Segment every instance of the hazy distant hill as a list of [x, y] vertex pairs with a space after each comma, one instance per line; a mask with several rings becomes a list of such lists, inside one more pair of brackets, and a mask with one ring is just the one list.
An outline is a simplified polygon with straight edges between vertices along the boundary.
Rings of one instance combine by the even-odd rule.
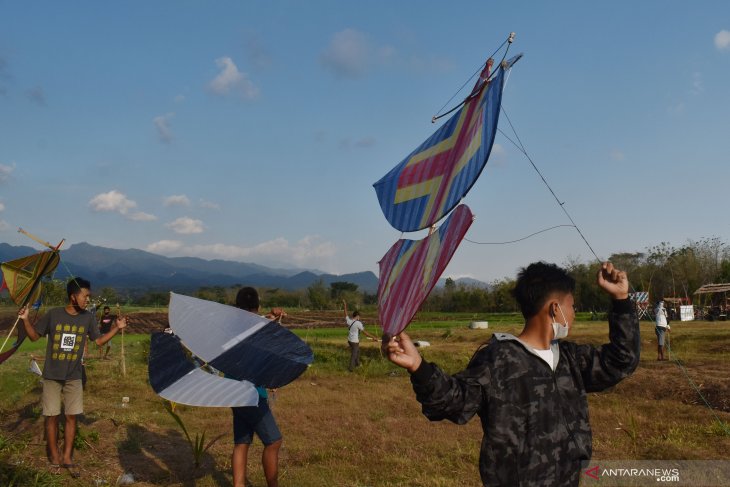
[[[306, 288], [320, 279], [326, 284], [336, 281], [345, 281], [357, 284], [360, 290], [372, 293], [377, 292], [377, 277], [371, 272], [336, 275], [293, 269], [272, 268], [256, 264], [221, 260], [208, 260], [191, 257], [171, 258], [136, 249], [119, 250], [96, 246], [86, 243], [78, 243], [62, 251], [62, 262], [56, 271], [55, 277], [65, 279], [71, 274], [89, 279], [96, 290], [105, 287], [128, 290], [173, 290], [181, 292], [196, 289], [203, 286], [220, 286], [245, 285], [275, 287], [290, 290]], [[37, 252], [33, 247], [16, 246], [0, 243], [0, 263]]]

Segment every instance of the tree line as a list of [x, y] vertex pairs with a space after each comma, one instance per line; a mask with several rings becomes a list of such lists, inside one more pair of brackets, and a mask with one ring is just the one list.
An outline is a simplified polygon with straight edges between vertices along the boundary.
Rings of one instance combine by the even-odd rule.
[[[624, 252], [611, 255], [609, 259], [620, 269], [627, 271], [633, 291], [648, 291], [651, 302], [670, 297], [692, 301], [694, 291], [704, 284], [730, 282], [730, 247], [721, 239], [714, 237], [689, 242], [678, 248], [664, 242], [640, 252]], [[447, 278], [444, 286], [433, 290], [422, 307], [422, 311], [451, 312], [485, 312], [494, 313], [519, 311], [511, 293], [515, 282], [513, 277], [496, 280], [483, 287], [461, 285]], [[348, 282], [334, 282], [328, 285], [320, 280], [302, 290], [287, 290], [276, 288], [260, 288], [262, 307], [306, 308], [316, 310], [339, 309], [344, 298], [352, 307], [377, 307], [377, 295], [359, 290], [358, 285]], [[576, 281], [575, 303], [579, 311], [604, 312], [609, 306], [608, 298], [596, 286], [595, 279], [599, 266], [597, 262], [582, 262], [576, 259], [569, 259], [561, 264]], [[94, 293], [97, 303], [165, 307], [169, 300], [169, 292], [149, 291], [134, 293], [118, 291], [111, 287], [105, 287]], [[213, 286], [202, 287], [190, 294], [199, 298], [227, 304], [234, 304], [239, 285], [229, 287]], [[44, 284], [44, 304], [53, 306], [66, 304], [66, 282], [52, 279]], [[10, 305], [9, 298], [5, 295], [1, 300]]]
[[[674, 247], [665, 242], [649, 248], [644, 252], [629, 253], [625, 252], [613, 254], [609, 258], [617, 267], [627, 272], [633, 292], [648, 292], [651, 304], [665, 298], [679, 298], [688, 304], [696, 301], [692, 293], [705, 284], [730, 282], [730, 247], [718, 237], [691, 240], [681, 247]], [[513, 312], [519, 309], [511, 294], [515, 281], [513, 277], [491, 282], [487, 288], [478, 288], [458, 285], [448, 278], [444, 288], [432, 292], [422, 309], [429, 311], [460, 312]], [[568, 259], [562, 265], [576, 281], [575, 303], [579, 311], [590, 312], [602, 312], [608, 309], [609, 301], [595, 283], [600, 264], [596, 262], [585, 263], [574, 259]], [[709, 296], [709, 300], [724, 300], [724, 296]], [[720, 303], [709, 301], [700, 304], [707, 305], [720, 305]]]

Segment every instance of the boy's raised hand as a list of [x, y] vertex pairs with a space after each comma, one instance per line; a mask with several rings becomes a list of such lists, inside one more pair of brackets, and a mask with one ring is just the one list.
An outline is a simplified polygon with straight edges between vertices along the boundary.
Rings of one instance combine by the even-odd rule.
[[620, 270], [614, 267], [611, 262], [603, 262], [598, 272], [597, 279], [597, 284], [614, 299], [618, 300], [627, 299], [628, 297], [629, 284], [626, 272]]

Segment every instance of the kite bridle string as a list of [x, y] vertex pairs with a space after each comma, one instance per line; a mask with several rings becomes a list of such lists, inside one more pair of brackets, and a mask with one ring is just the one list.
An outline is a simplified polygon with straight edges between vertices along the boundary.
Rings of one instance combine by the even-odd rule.
[[[465, 98], [463, 101], [445, 113], [441, 113], [444, 109], [469, 83], [477, 75], [484, 69], [486, 63], [481, 63], [477, 69], [464, 83], [443, 105], [432, 118], [432, 123], [441, 118], [451, 113], [461, 107], [470, 97]], [[504, 60], [514, 37], [512, 33], [509, 38], [504, 41], [488, 58], [489, 60], [503, 48], [505, 44], [509, 44], [502, 59]]]
[[558, 228], [564, 227], [568, 227], [575, 228], [575, 225], [562, 224], [561, 225], [557, 225], [547, 228], [541, 230], [521, 238], [513, 240], [501, 242], [479, 242], [464, 238], [464, 240], [473, 244], [484, 245], [503, 245], [515, 243], [525, 240], [539, 234]]

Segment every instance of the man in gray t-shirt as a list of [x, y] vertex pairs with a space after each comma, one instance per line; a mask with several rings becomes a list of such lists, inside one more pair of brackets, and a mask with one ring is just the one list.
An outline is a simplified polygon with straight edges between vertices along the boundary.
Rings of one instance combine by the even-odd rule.
[[[90, 283], [83, 278], [72, 278], [67, 285], [68, 304], [64, 307], [51, 309], [33, 326], [29, 320], [29, 311], [27, 307], [20, 310], [19, 318], [23, 320], [25, 331], [31, 341], [36, 341], [42, 336], [48, 337], [43, 375], [43, 386], [42, 401], [47, 441], [47, 453], [52, 466], [56, 468], [62, 466], [69, 469], [72, 475], [78, 476], [78, 470], [72, 459], [74, 438], [76, 431], [76, 415], [83, 413], [82, 360], [87, 337], [100, 346], [106, 343], [121, 329], [127, 327], [126, 318], [118, 317], [112, 330], [101, 336], [94, 315], [85, 309], [90, 296]], [[61, 397], [63, 397], [64, 411], [66, 419], [64, 434], [64, 446], [62, 456], [57, 447], [59, 418], [61, 411]]]

